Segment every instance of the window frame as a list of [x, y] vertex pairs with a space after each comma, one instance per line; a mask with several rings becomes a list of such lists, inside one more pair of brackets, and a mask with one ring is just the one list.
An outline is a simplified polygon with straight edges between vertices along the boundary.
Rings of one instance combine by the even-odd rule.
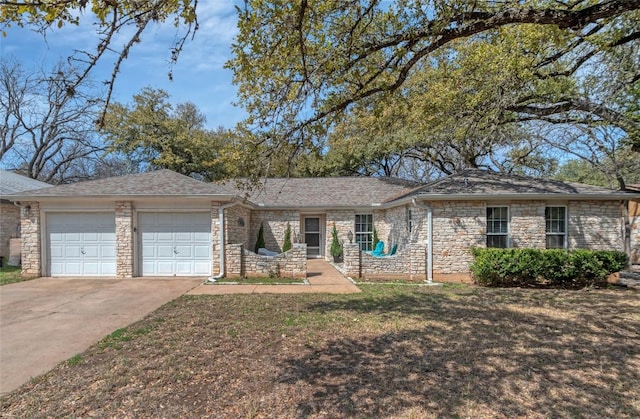
[[[485, 238], [486, 236], [485, 246], [488, 248], [511, 248], [511, 243], [510, 236], [511, 238], [510, 225], [510, 207], [507, 205], [493, 205], [491, 206], [486, 206], [485, 211], [485, 219], [486, 225]], [[506, 209], [506, 217], [504, 221], [506, 221], [506, 232], [496, 232], [490, 231], [490, 222], [496, 222], [494, 221], [502, 222], [503, 220], [502, 218], [497, 219], [493, 217], [490, 219], [488, 215], [489, 209]], [[489, 245], [489, 237], [505, 237], [505, 247]]]
[[[373, 250], [373, 232], [374, 224], [373, 213], [356, 213], [354, 219], [354, 242], [359, 244], [360, 251], [369, 251]], [[358, 231], [358, 226], [366, 226], [370, 228], [368, 231]], [[365, 217], [365, 222], [359, 222], [359, 217]]]
[[415, 223], [414, 216], [412, 209], [413, 208], [407, 207], [406, 217], [407, 223], [407, 229], [409, 234], [413, 233]]
[[[566, 205], [545, 205], [545, 249], [568, 249], [568, 209]], [[558, 208], [562, 208], [564, 212], [564, 216], [562, 220], [558, 218], [553, 218], [549, 220], [547, 217], [547, 209], [556, 209]], [[548, 226], [550, 221], [562, 221], [564, 224], [564, 232], [549, 232]], [[548, 237], [553, 236], [560, 236], [561, 234], [563, 237], [563, 243], [562, 247], [549, 247]]]

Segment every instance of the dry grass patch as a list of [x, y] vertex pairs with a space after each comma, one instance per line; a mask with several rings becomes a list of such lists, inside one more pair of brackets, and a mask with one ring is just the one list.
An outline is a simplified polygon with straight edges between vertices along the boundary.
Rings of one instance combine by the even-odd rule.
[[115, 416], [120, 417], [415, 417], [640, 417], [640, 294], [634, 291], [614, 290], [571, 291], [557, 290], [487, 289], [471, 287], [422, 287], [367, 285], [361, 294], [336, 296], [322, 295], [242, 295], [183, 297], [159, 309], [144, 320], [107, 337], [86, 352], [1, 399], [1, 417]]

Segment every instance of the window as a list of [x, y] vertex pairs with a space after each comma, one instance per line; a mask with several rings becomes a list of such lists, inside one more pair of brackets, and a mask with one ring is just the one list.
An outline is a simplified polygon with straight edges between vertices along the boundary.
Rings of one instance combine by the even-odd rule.
[[373, 214], [355, 214], [355, 242], [360, 245], [360, 250], [365, 251], [369, 251], [373, 250]]
[[561, 249], [566, 247], [567, 226], [566, 215], [567, 217], [566, 207], [546, 207], [545, 210], [546, 232], [546, 248], [550, 249], [557, 248]]
[[509, 220], [508, 207], [487, 207], [486, 211], [487, 225], [487, 239], [486, 246], [496, 248], [508, 248]]
[[407, 209], [407, 228], [409, 233], [411, 233], [413, 231], [414, 223], [413, 217], [413, 213], [412, 209], [408, 208]]

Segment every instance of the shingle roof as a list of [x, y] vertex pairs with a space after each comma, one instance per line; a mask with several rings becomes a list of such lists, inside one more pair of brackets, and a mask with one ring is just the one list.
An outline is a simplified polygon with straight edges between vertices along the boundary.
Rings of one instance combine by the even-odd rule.
[[358, 207], [381, 203], [393, 196], [411, 191], [419, 184], [414, 182], [396, 178], [368, 177], [326, 177], [324, 178], [266, 178], [260, 188], [248, 193], [243, 190], [237, 190], [238, 195], [245, 196], [251, 202], [264, 207], [288, 207], [292, 208], [309, 207]]
[[52, 185], [8, 171], [0, 170], [0, 196], [3, 196], [26, 191], [50, 187]]
[[532, 195], [551, 195], [591, 197], [597, 196], [601, 197], [608, 196], [612, 198], [618, 195], [623, 196], [628, 195], [628, 193], [596, 186], [514, 175], [475, 169], [469, 169], [457, 174], [425, 184], [402, 196], [396, 196], [387, 202], [402, 198], [415, 197], [430, 197], [441, 196], [459, 197], [464, 196], [470, 198], [481, 196], [496, 196], [494, 197], [520, 195], [524, 197]]
[[32, 197], [53, 197], [82, 196], [89, 197], [112, 196], [196, 196], [229, 195], [235, 192], [233, 188], [223, 185], [218, 185], [202, 182], [169, 170], [160, 170], [151, 172], [114, 177], [62, 185], [23, 194]]

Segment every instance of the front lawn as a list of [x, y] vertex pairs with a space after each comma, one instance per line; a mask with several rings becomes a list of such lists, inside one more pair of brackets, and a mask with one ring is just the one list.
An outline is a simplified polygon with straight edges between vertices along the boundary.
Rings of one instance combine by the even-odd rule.
[[474, 418], [551, 417], [640, 417], [640, 294], [636, 291], [612, 289], [572, 291], [556, 290], [491, 289], [468, 286], [421, 287], [377, 285], [361, 285], [363, 293], [350, 295], [257, 295], [185, 296], [161, 308], [142, 321], [115, 332], [86, 351], [0, 400], [1, 417], [254, 417], [391, 418], [470, 417]]
[[22, 281], [25, 280], [21, 275], [21, 268], [12, 266], [4, 265], [0, 270], [0, 286]]

